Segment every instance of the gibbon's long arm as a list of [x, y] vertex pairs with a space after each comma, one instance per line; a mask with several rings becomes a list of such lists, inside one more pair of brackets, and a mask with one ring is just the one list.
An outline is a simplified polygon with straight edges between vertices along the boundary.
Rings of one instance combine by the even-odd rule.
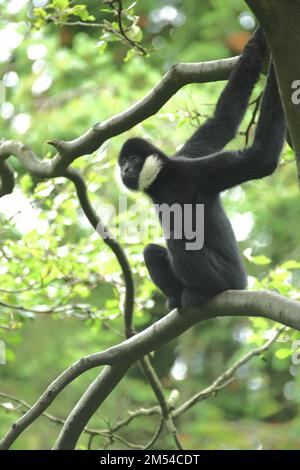
[[284, 142], [286, 133], [286, 122], [277, 83], [276, 76], [273, 64], [270, 64], [267, 82], [262, 101], [258, 124], [256, 130], [252, 146], [240, 151], [222, 152], [200, 159], [186, 162], [190, 167], [192, 173], [196, 176], [197, 172], [199, 179], [199, 185], [204, 185], [214, 191], [219, 192], [249, 180], [262, 178], [271, 174], [276, 169]]
[[180, 150], [176, 154], [176, 156], [184, 156], [190, 158], [197, 158], [214, 153], [223, 149], [226, 144], [233, 139], [242, 120], [247, 108], [248, 102], [254, 87], [259, 78], [267, 53], [268, 49], [263, 30], [259, 27], [254, 34], [246, 46], [242, 55], [230, 76], [226, 86], [220, 96], [213, 117], [209, 119], [200, 127]]

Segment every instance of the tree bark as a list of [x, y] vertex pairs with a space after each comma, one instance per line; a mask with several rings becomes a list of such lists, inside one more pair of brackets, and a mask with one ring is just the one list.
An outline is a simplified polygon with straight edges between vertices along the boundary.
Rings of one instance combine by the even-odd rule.
[[[296, 81], [300, 80], [300, 36], [299, 32], [300, 16], [300, 0], [245, 0], [260, 22], [266, 34], [269, 45], [276, 70], [281, 94], [297, 163], [298, 178], [300, 182], [300, 99], [298, 104], [292, 98], [295, 93]], [[300, 81], [297, 88], [300, 88]]]

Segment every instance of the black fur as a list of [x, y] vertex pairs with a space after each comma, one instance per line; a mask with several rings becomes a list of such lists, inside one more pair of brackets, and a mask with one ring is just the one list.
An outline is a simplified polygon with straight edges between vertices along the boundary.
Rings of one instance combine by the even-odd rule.
[[239, 151], [228, 151], [220, 152], [227, 143], [232, 140], [245, 113], [252, 90], [259, 77], [263, 63], [267, 54], [267, 47], [262, 29], [258, 29], [247, 45], [225, 88], [220, 97], [213, 117], [200, 127], [178, 153], [171, 159], [150, 143], [142, 139], [130, 139], [123, 146], [119, 159], [124, 184], [131, 189], [137, 189], [139, 173], [147, 156], [156, 153], [162, 163], [162, 168], [154, 182], [145, 191], [156, 204], [192, 204], [193, 209], [199, 204], [205, 204], [204, 233], [205, 239], [203, 249], [186, 251], [186, 239], [174, 239], [174, 223], [171, 227], [171, 238], [166, 240], [167, 248], [152, 244], [148, 245], [144, 251], [145, 262], [153, 281], [167, 297], [170, 308], [179, 307], [189, 308], [205, 302], [218, 293], [231, 289], [244, 289], [246, 285], [246, 274], [239, 253], [235, 237], [230, 223], [222, 207], [219, 194], [224, 190], [249, 180], [262, 178], [273, 173], [277, 165], [284, 141], [286, 127], [273, 64], [269, 69], [267, 83], [262, 101], [259, 119], [252, 147]]

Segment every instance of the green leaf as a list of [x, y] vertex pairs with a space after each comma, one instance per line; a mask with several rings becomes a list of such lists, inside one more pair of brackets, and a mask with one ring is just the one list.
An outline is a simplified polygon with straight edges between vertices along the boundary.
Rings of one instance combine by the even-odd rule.
[[254, 326], [261, 329], [266, 330], [268, 328], [269, 324], [268, 320], [264, 319], [266, 318], [257, 317], [253, 317], [251, 320]]
[[111, 25], [114, 30], [119, 31], [119, 24], [116, 22], [112, 22]]
[[34, 8], [33, 10], [34, 16], [38, 17], [43, 19], [46, 18], [47, 14], [47, 12], [42, 8]]
[[258, 255], [260, 256], [255, 256], [251, 258], [251, 260], [254, 264], [261, 265], [267, 265], [271, 263], [271, 259], [264, 255]]
[[29, 174], [25, 174], [21, 179], [21, 183], [20, 183], [22, 191], [25, 192], [27, 192], [32, 188], [33, 184], [31, 176]]
[[140, 42], [142, 40], [143, 34], [143, 33], [140, 27], [136, 25], [133, 25], [130, 30], [126, 33], [128, 38], [136, 42]]
[[72, 14], [79, 17], [82, 21], [94, 21], [95, 19], [95, 17], [94, 16], [89, 14], [88, 10], [86, 5], [79, 4], [81, 5], [76, 5], [68, 11]]
[[277, 358], [282, 360], [288, 358], [292, 353], [291, 349], [287, 348], [279, 348], [275, 353], [275, 355]]
[[133, 58], [136, 54], [135, 50], [133, 49], [129, 49], [124, 59], [124, 62], [127, 62]]
[[52, 2], [53, 6], [54, 6], [59, 9], [62, 10], [66, 9], [69, 5], [69, 0], [53, 0]]
[[97, 42], [96, 45], [100, 54], [103, 54], [105, 51], [107, 47], [107, 42], [103, 40], [101, 40]]
[[282, 269], [291, 270], [296, 269], [300, 269], [300, 262], [298, 262], [294, 260], [291, 260], [287, 261], [280, 266]]

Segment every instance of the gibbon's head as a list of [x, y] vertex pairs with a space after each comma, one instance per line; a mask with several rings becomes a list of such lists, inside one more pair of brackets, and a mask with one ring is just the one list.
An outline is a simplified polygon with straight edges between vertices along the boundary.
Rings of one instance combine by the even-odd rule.
[[143, 139], [137, 138], [131, 138], [122, 147], [119, 157], [119, 163], [121, 174], [122, 182], [128, 189], [133, 190], [147, 191], [156, 179], [162, 168], [167, 157], [157, 148], [149, 142]]

